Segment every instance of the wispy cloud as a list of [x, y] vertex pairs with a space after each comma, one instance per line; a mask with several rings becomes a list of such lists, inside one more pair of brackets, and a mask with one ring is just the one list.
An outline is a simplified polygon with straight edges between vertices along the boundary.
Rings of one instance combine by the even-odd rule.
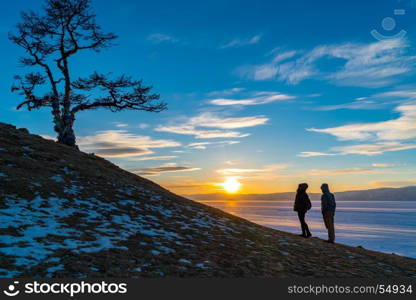
[[[290, 84], [296, 84], [306, 79], [312, 78], [319, 79], [325, 79], [341, 85], [373, 87], [384, 86], [393, 82], [395, 76], [410, 72], [416, 60], [415, 56], [407, 55], [406, 51], [408, 44], [405, 39], [396, 39], [392, 40], [385, 40], [367, 44], [348, 43], [336, 45], [320, 45], [307, 52], [297, 51], [290, 51], [279, 53], [269, 62], [261, 65], [245, 66], [239, 68], [238, 73], [243, 76], [256, 80], [266, 80], [275, 79], [284, 81]], [[318, 62], [325, 60], [337, 61], [332, 68], [328, 67], [325, 69], [320, 68]], [[343, 63], [339, 68], [339, 62]]]
[[245, 39], [241, 39], [237, 38], [230, 41], [225, 44], [224, 44], [219, 47], [220, 49], [231, 48], [240, 47], [249, 45], [256, 44], [261, 41], [262, 35], [260, 34], [256, 34], [258, 35], [255, 35], [250, 38]]
[[217, 128], [226, 129], [232, 129], [252, 127], [260, 125], [264, 125], [268, 120], [268, 118], [261, 116], [239, 117], [234, 117], [222, 118], [215, 115], [211, 113], [203, 113], [199, 115], [190, 119], [189, 124], [196, 126]]
[[400, 89], [398, 90], [391, 91], [380, 93], [375, 95], [375, 97], [388, 97], [401, 98], [409, 100], [416, 100], [416, 90], [414, 89]]
[[331, 105], [326, 105], [320, 106], [314, 109], [314, 110], [321, 111], [332, 111], [341, 109], [362, 110], [368, 110], [379, 109], [385, 106], [387, 104], [385, 103], [381, 103], [376, 101], [368, 100], [365, 100], [361, 101], [356, 101], [347, 103]]
[[149, 124], [145, 123], [140, 123], [138, 126], [139, 128], [144, 130], [145, 129], [149, 128], [151, 126]]
[[[275, 54], [272, 60], [273, 63], [278, 63], [282, 61], [286, 60], [293, 57], [299, 53], [299, 51], [291, 50], [292, 51], [277, 52], [278, 49], [275, 49], [275, 51], [273, 51], [269, 54]], [[279, 54], [276, 54], [277, 53]]]
[[239, 144], [240, 142], [241, 141], [237, 141], [233, 140], [235, 141], [228, 141], [210, 142], [196, 142], [188, 144], [187, 147], [194, 149], [205, 149], [209, 146], [221, 146]]
[[201, 182], [178, 175], [171, 175], [168, 182], [163, 182], [163, 186], [167, 187], [170, 191], [171, 190], [175, 191], [181, 194], [196, 194], [211, 193], [214, 191], [218, 190], [216, 183], [212, 182]]
[[190, 148], [197, 149], [201, 149], [203, 150], [207, 148], [207, 144], [208, 145], [212, 144], [209, 142], [198, 142], [194, 143], [191, 143], [187, 145]]
[[[222, 118], [210, 113], [203, 113], [199, 115], [191, 118], [183, 124], [170, 126], [159, 126], [154, 130], [159, 131], [187, 135], [192, 135], [198, 138], [204, 139], [215, 138], [240, 138], [248, 136], [248, 134], [230, 130], [231, 129], [235, 129], [251, 127], [266, 124], [269, 119], [263, 116], [239, 117], [230, 117]], [[200, 127], [205, 128], [215, 128], [213, 129], [200, 129]]]
[[306, 129], [310, 131], [329, 134], [334, 136], [341, 140], [350, 140], [367, 141], [371, 140], [378, 141], [385, 141], [404, 140], [416, 138], [416, 105], [400, 105], [395, 109], [400, 115], [398, 118], [386, 121], [367, 123], [360, 123], [352, 124], [329, 128], [319, 129], [314, 128]]
[[349, 168], [345, 169], [313, 169], [308, 171], [309, 175], [314, 176], [333, 175], [342, 175], [360, 173], [364, 173], [373, 172], [373, 169], [367, 168]]
[[321, 152], [302, 152], [297, 156], [302, 157], [330, 156], [339, 155], [348, 155], [352, 154], [359, 155], [365, 155], [369, 156], [382, 154], [385, 152], [401, 151], [405, 150], [416, 149], [416, 143], [389, 142], [378, 142], [376, 143], [368, 143], [351, 145], [343, 146], [339, 146], [330, 148], [329, 152], [325, 153]]
[[126, 160], [131, 161], [145, 161], [162, 160], [170, 160], [178, 157], [176, 156], [145, 156], [143, 157], [137, 157], [129, 158]]
[[332, 150], [337, 152], [338, 154], [343, 155], [351, 154], [370, 155], [368, 156], [381, 154], [385, 152], [399, 151], [412, 149], [416, 149], [416, 143], [412, 143], [390, 142], [381, 142], [377, 143], [370, 143], [353, 145], [345, 146], [333, 147]]
[[297, 155], [300, 157], [310, 157], [327, 156], [333, 156], [337, 154], [332, 153], [316, 152], [310, 152], [310, 151], [308, 152], [304, 151], [306, 152], [302, 152]]
[[153, 33], [155, 34], [150, 34], [147, 38], [147, 40], [151, 42], [156, 44], [165, 43], [176, 43], [180, 41], [176, 38], [166, 34], [160, 33]]
[[78, 144], [83, 151], [91, 152], [104, 157], [126, 157], [144, 155], [153, 153], [152, 148], [156, 148], [177, 147], [181, 145], [180, 143], [171, 140], [153, 139], [148, 136], [141, 136], [135, 135], [124, 130], [109, 130], [97, 132], [96, 135], [80, 137], [78, 139]]
[[121, 128], [128, 127], [128, 124], [116, 122], [114, 124], [117, 128]]
[[373, 162], [372, 167], [379, 168], [388, 168], [396, 166], [394, 164], [380, 163], [374, 163]]
[[178, 166], [177, 164], [173, 163], [170, 163], [155, 167], [143, 168], [134, 169], [130, 170], [132, 172], [139, 175], [148, 176], [157, 176], [163, 174], [161, 173], [182, 172], [188, 172], [200, 170], [200, 168], [197, 168], [185, 166]]
[[178, 126], [159, 126], [155, 129], [156, 131], [173, 133], [178, 134], [186, 135], [190, 135], [194, 136], [199, 139], [225, 138], [242, 138], [251, 135], [247, 133], [242, 133], [237, 131], [217, 130], [197, 129], [193, 126], [185, 125], [180, 125]]
[[207, 92], [207, 96], [211, 97], [224, 96], [235, 95], [233, 94], [239, 93], [245, 90], [245, 88], [244, 88], [234, 87], [236, 88], [232, 88], [223, 90], [216, 91], [212, 91], [208, 93]]
[[314, 108], [314, 110], [321, 111], [332, 111], [341, 109], [362, 110], [368, 110], [379, 109], [384, 108], [391, 105], [408, 104], [416, 100], [416, 90], [405, 88], [395, 90], [376, 94], [366, 97], [360, 97], [351, 102], [344, 103], [331, 105], [324, 105]]
[[209, 103], [216, 105], [223, 106], [239, 105], [244, 106], [265, 104], [278, 101], [282, 101], [292, 99], [295, 97], [289, 95], [277, 92], [259, 92], [261, 93], [256, 93], [254, 97], [251, 97], [242, 99], [238, 99], [220, 98], [210, 100]]
[[[416, 104], [404, 104], [396, 107], [395, 111], [400, 114], [397, 118], [385, 121], [362, 123], [356, 123], [335, 127], [325, 128], [321, 129], [311, 128], [306, 130], [313, 132], [329, 134], [342, 141], [366, 142], [358, 144], [333, 147], [328, 152], [320, 155], [346, 155], [350, 154], [367, 155], [377, 155], [386, 152], [399, 151], [412, 149], [416, 149], [416, 144], [414, 140], [416, 137]], [[313, 154], [316, 152], [303, 152], [298, 155], [304, 157], [319, 156]]]
[[278, 171], [282, 170], [287, 168], [287, 165], [279, 164], [274, 164], [272, 165], [267, 165], [260, 168], [232, 168], [220, 169], [216, 172], [224, 176], [229, 176], [239, 178], [266, 178], [268, 179], [273, 178], [278, 175]]

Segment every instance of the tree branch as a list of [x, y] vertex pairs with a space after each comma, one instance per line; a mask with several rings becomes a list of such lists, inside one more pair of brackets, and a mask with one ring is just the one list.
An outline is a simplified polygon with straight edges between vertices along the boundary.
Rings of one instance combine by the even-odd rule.
[[113, 111], [117, 111], [125, 109], [136, 110], [141, 110], [155, 112], [159, 112], [165, 110], [167, 107], [166, 103], [162, 102], [155, 102], [161, 97], [157, 94], [150, 94], [151, 87], [143, 87], [141, 81], [132, 80], [129, 76], [123, 75], [114, 80], [110, 80], [106, 75], [94, 73], [87, 78], [80, 78], [74, 82], [73, 81], [72, 87], [77, 90], [88, 91], [99, 89], [102, 93], [107, 94], [91, 102], [86, 101], [75, 106], [72, 110], [74, 113], [79, 111], [101, 107], [109, 109]]

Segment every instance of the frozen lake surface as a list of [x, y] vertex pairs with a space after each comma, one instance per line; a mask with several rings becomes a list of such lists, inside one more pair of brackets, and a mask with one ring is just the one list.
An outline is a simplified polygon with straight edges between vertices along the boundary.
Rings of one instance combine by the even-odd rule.
[[[336, 238], [337, 242], [353, 246], [361, 246], [368, 249], [416, 258], [416, 201], [338, 201], [335, 219]], [[262, 225], [293, 233], [300, 233], [300, 226], [296, 214], [293, 210], [293, 201], [254, 201], [216, 200], [214, 201], [199, 201], [206, 204], [210, 205]], [[327, 240], [327, 235], [320, 210], [320, 202], [312, 201], [313, 209], [307, 213], [306, 220], [313, 235]]]

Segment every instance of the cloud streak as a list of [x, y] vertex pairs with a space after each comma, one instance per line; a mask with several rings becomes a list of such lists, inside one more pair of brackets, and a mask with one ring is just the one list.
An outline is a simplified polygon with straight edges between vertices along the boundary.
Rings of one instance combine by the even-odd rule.
[[385, 141], [404, 140], [416, 138], [416, 105], [400, 105], [394, 110], [400, 113], [400, 117], [392, 120], [379, 122], [367, 123], [359, 123], [335, 127], [320, 129], [313, 128], [307, 129], [309, 131], [329, 134], [334, 136], [343, 141], [350, 140], [366, 141], [371, 140]]
[[222, 49], [231, 48], [235, 48], [244, 46], [251, 45], [259, 43], [262, 37], [262, 35], [258, 34], [257, 35], [250, 37], [252, 38], [244, 39], [238, 39], [240, 38], [234, 39], [225, 44], [220, 46], [219, 48]]
[[360, 173], [364, 173], [373, 172], [373, 169], [365, 168], [349, 168], [345, 169], [313, 169], [309, 171], [309, 175], [314, 176], [333, 175], [343, 175]]
[[176, 141], [168, 140], [156, 139], [146, 136], [141, 136], [135, 135], [124, 130], [108, 130], [106, 131], [98, 131], [95, 135], [82, 137], [78, 137], [78, 144], [83, 151], [92, 152], [100, 156], [107, 157], [121, 157], [119, 158], [144, 155], [153, 153], [152, 148], [158, 148], [177, 147], [182, 145]]
[[381, 142], [377, 143], [371, 143], [359, 144], [344, 146], [332, 147], [327, 153], [321, 152], [302, 152], [297, 156], [302, 157], [313, 157], [324, 156], [347, 155], [352, 155], [350, 154], [359, 155], [365, 155], [369, 156], [378, 155], [382, 154], [386, 152], [401, 151], [405, 150], [416, 149], [416, 143], [387, 142]]
[[174, 163], [168, 163], [170, 164], [166, 164], [159, 166], [155, 167], [143, 168], [134, 169], [130, 170], [132, 172], [138, 175], [147, 176], [157, 176], [162, 174], [162, 173], [183, 172], [190, 172], [200, 170], [200, 168], [197, 168], [185, 166], [178, 166]]
[[204, 150], [205, 149], [209, 146], [213, 145], [214, 146], [222, 146], [238, 144], [241, 142], [239, 141], [221, 141], [219, 142], [196, 142], [188, 144], [187, 147], [194, 149], [200, 149]]
[[416, 143], [411, 143], [389, 142], [385, 142], [383, 143], [361, 144], [345, 146], [334, 147], [331, 149], [339, 154], [343, 155], [352, 154], [367, 155], [369, 156], [383, 154], [384, 152], [401, 151], [405, 150], [416, 149]]
[[345, 103], [330, 105], [325, 105], [319, 106], [313, 109], [319, 111], [331, 111], [343, 109], [358, 110], [366, 110], [381, 109], [387, 106], [391, 105], [410, 104], [415, 102], [416, 98], [416, 90], [408, 89], [400, 89], [376, 94], [366, 97], [360, 97], [355, 99], [355, 101]]
[[346, 103], [341, 104], [329, 105], [320, 106], [314, 109], [314, 110], [321, 111], [331, 111], [343, 109], [358, 110], [366, 110], [379, 109], [383, 107], [387, 103], [382, 103], [370, 100], [366, 100], [362, 101], [357, 101]]
[[328, 156], [332, 156], [336, 155], [335, 153], [331, 153], [317, 152], [306, 151], [298, 154], [297, 156], [302, 157], [311, 157]]
[[[200, 139], [223, 138], [240, 138], [249, 136], [249, 134], [231, 130], [236, 129], [252, 127], [266, 124], [269, 119], [263, 116], [237, 117], [221, 118], [210, 113], [203, 113], [195, 117], [192, 117], [182, 124], [170, 126], [159, 126], [154, 130], [162, 132], [167, 132], [185, 135], [192, 135]], [[200, 129], [203, 128], [210, 128], [208, 129]]]
[[268, 118], [261, 116], [239, 117], [221, 118], [210, 113], [203, 113], [198, 116], [194, 117], [189, 120], [189, 124], [194, 125], [192, 126], [208, 127], [226, 129], [234, 129], [252, 127], [260, 125], [264, 125], [268, 120]]
[[257, 93], [257, 96], [243, 99], [239, 99], [219, 98], [210, 100], [209, 103], [216, 105], [223, 106], [229, 106], [236, 105], [245, 106], [265, 104], [274, 102], [279, 101], [289, 100], [295, 98], [292, 96], [276, 92], [270, 92], [268, 93]]
[[[380, 41], [368, 44], [349, 43], [334, 45], [320, 45], [307, 52], [299, 51], [289, 51], [280, 53], [274, 56], [272, 60], [267, 63], [259, 65], [240, 67], [237, 71], [241, 76], [256, 80], [277, 80], [284, 81], [290, 84], [297, 84], [302, 81], [310, 78], [321, 79], [325, 79], [340, 85], [372, 87], [378, 87], [387, 85], [393, 82], [395, 76], [410, 72], [416, 60], [416, 56], [406, 55], [406, 48], [408, 48], [408, 42], [404, 39], [393, 39]], [[325, 60], [330, 62], [334, 65], [330, 71], [324, 70], [318, 66], [320, 62]]]
[[237, 88], [233, 88], [217, 91], [212, 91], [208, 93], [207, 92], [207, 96], [212, 97], [223, 96], [232, 95], [241, 92], [245, 90], [245, 88], [239, 88], [235, 87]]
[[395, 110], [400, 116], [390, 120], [377, 122], [357, 123], [334, 127], [320, 129], [314, 128], [306, 129], [311, 132], [322, 133], [331, 135], [342, 141], [365, 142], [365, 143], [341, 146], [331, 148], [329, 152], [302, 152], [297, 156], [304, 157], [342, 155], [354, 154], [361, 155], [378, 155], [386, 152], [401, 151], [405, 150], [416, 149], [416, 144], [414, 140], [416, 139], [416, 104], [403, 104], [396, 107]]
[[150, 34], [147, 38], [147, 40], [155, 44], [168, 43], [175, 43], [179, 42], [179, 40], [169, 35], [161, 33], [153, 33], [155, 34]]
[[250, 134], [235, 131], [215, 130], [197, 129], [193, 126], [185, 124], [186, 125], [172, 126], [159, 126], [155, 129], [156, 131], [172, 133], [184, 135], [190, 135], [194, 136], [198, 139], [202, 139], [225, 138], [241, 138], [249, 136]]
[[258, 168], [234, 168], [220, 169], [216, 171], [221, 175], [239, 178], [258, 178], [262, 179], [266, 178], [271, 179], [269, 178], [274, 178], [278, 175], [278, 171], [282, 170], [287, 168], [287, 166], [282, 164], [272, 164], [274, 165], [269, 165]]
[[178, 157], [176, 156], [146, 156], [142, 157], [138, 157], [126, 159], [129, 161], [145, 161], [162, 160], [168, 160], [173, 159]]

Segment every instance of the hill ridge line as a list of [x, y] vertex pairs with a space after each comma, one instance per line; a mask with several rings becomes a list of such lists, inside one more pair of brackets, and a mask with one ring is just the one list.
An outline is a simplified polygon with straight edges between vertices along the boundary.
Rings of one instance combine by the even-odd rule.
[[295, 277], [358, 277], [367, 278], [416, 277], [416, 259], [402, 257], [339, 244], [329, 245], [316, 238], [306, 239], [284, 232], [261, 226], [222, 211], [174, 194], [149, 180], [123, 170], [105, 159], [82, 152], [29, 133], [26, 129], [17, 129], [11, 125], [0, 123], [0, 220], [0, 277], [70, 277], [74, 278], [123, 277], [127, 278], [148, 277], [225, 277], [230, 278], [245, 277], [272, 278]]

